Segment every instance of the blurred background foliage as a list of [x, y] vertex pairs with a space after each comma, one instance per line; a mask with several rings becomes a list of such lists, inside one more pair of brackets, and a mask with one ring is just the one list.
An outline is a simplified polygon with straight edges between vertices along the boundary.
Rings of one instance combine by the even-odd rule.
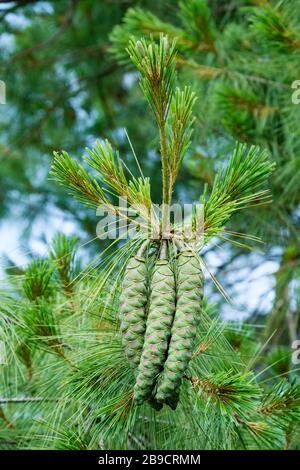
[[[156, 37], [162, 31], [177, 40], [179, 81], [181, 85], [190, 84], [198, 96], [193, 144], [180, 175], [174, 199], [182, 202], [197, 200], [205, 184], [211, 187], [216, 170], [227, 161], [236, 140], [258, 144], [268, 149], [277, 168], [270, 182], [273, 198], [272, 206], [254, 208], [234, 217], [229, 229], [262, 237], [265, 243], [260, 249], [250, 241], [251, 251], [244, 246], [244, 240], [237, 237], [234, 246], [225, 240], [215, 240], [205, 249], [204, 258], [208, 266], [234, 301], [228, 304], [209, 279], [205, 293], [216, 310], [230, 320], [248, 319], [252, 324], [250, 338], [242, 331], [228, 328], [228, 340], [237, 351], [248, 351], [255, 337], [266, 343], [266, 362], [277, 365], [277, 373], [289, 375], [291, 343], [299, 337], [300, 223], [300, 151], [299, 136], [300, 106], [292, 103], [292, 83], [300, 77], [300, 13], [298, 0], [275, 1], [257, 0], [205, 0], [167, 1], [62, 0], [43, 1], [19, 0], [0, 3], [0, 79], [6, 83], [7, 103], [0, 106], [0, 214], [3, 266], [9, 266], [8, 272], [23, 272], [18, 266], [43, 251], [57, 230], [79, 237], [81, 245], [95, 238], [97, 218], [94, 211], [82, 207], [48, 178], [53, 150], [65, 149], [80, 160], [87, 146], [91, 146], [97, 138], [108, 138], [119, 151], [122, 158], [130, 168], [136, 169], [127, 132], [145, 174], [151, 177], [154, 201], [159, 202], [161, 189], [159, 149], [156, 129], [137, 83], [137, 74], [131, 69], [124, 51], [130, 37]], [[106, 244], [97, 240], [81, 248], [82, 256], [90, 260]], [[21, 243], [20, 256], [15, 255], [15, 245]], [[26, 349], [21, 354], [26, 362]]]
[[[221, 250], [211, 246], [206, 254], [212, 269], [220, 274], [223, 283], [237, 303], [234, 308], [223, 305], [223, 299], [217, 295], [214, 300], [236, 314], [265, 314], [272, 310], [285, 310], [280, 315], [285, 317], [291, 307], [296, 316], [299, 301], [293, 295], [298, 291], [299, 251], [299, 131], [300, 107], [291, 103], [291, 83], [299, 77], [299, 10], [293, 0], [281, 3], [256, 0], [210, 1], [166, 2], [105, 0], [100, 2], [72, 0], [1, 2], [1, 53], [0, 76], [7, 86], [7, 104], [0, 107], [1, 211], [1, 228], [2, 252], [13, 263], [27, 260], [26, 252], [43, 250], [58, 228], [69, 234], [77, 234], [83, 242], [95, 237], [96, 219], [94, 211], [81, 208], [48, 178], [53, 150], [65, 149], [79, 158], [84, 154], [85, 147], [94, 143], [96, 137], [109, 138], [127, 165], [135, 166], [126, 130], [145, 174], [151, 176], [154, 190], [153, 201], [159, 201], [161, 189], [160, 168], [156, 130], [137, 85], [137, 74], [128, 66], [125, 49], [130, 36], [155, 35], [162, 31], [177, 39], [179, 80], [183, 84], [191, 84], [198, 96], [194, 143], [179, 178], [175, 200], [197, 200], [205, 182], [211, 186], [216, 169], [226, 161], [236, 139], [268, 147], [278, 168], [271, 182], [274, 203], [266, 208], [258, 208], [234, 219], [231, 229], [261, 236], [267, 244], [263, 247], [264, 254], [249, 252], [241, 246], [231, 248], [223, 241]], [[280, 307], [277, 300], [283, 290], [291, 298]], [[85, 252], [95, 253], [101, 245], [98, 241], [86, 247]], [[244, 296], [249, 289], [253, 298], [249, 300]], [[20, 257], [14, 256], [20, 243]]]
[[[151, 149], [151, 135], [143, 104], [136, 97], [136, 90], [131, 92], [133, 78], [124, 72], [109, 53], [109, 34], [113, 26], [120, 22], [128, 7], [128, 2], [100, 1], [51, 1], [1, 2], [1, 76], [6, 83], [7, 91], [7, 104], [1, 108], [1, 216], [6, 217], [16, 212], [20, 222], [19, 235], [31, 236], [35, 221], [39, 221], [39, 228], [49, 224], [49, 220], [61, 216], [72, 221], [83, 234], [95, 236], [95, 216], [87, 211], [82, 211], [60, 191], [48, 181], [48, 173], [53, 151], [65, 148], [77, 155], [83, 154], [85, 146], [99, 137], [109, 137], [119, 148], [124, 159], [129, 148], [122, 129], [126, 127], [140, 154], [146, 154], [145, 142]], [[147, 8], [152, 3], [142, 2]]]

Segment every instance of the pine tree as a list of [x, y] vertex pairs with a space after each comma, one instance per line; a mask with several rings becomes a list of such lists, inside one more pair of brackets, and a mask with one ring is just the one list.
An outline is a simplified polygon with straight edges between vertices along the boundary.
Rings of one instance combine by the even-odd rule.
[[[55, 152], [51, 175], [79, 200], [89, 206], [103, 205], [111, 214], [124, 218], [124, 213], [113, 203], [116, 195], [125, 196], [136, 208], [142, 220], [134, 236], [122, 244], [118, 239], [93, 263], [82, 270], [76, 256], [76, 241], [59, 234], [53, 241], [48, 257], [32, 261], [23, 273], [12, 276], [1, 306], [0, 324], [2, 340], [6, 347], [6, 365], [2, 365], [3, 379], [0, 386], [0, 445], [4, 448], [109, 449], [199, 449], [284, 448], [297, 446], [300, 396], [299, 383], [282, 379], [275, 371], [277, 360], [265, 364], [251, 330], [222, 322], [208, 299], [202, 300], [203, 269], [205, 264], [201, 253], [212, 237], [222, 236], [225, 225], [233, 214], [250, 206], [270, 202], [270, 193], [265, 186], [274, 168], [268, 152], [260, 147], [237, 143], [226, 167], [220, 169], [210, 190], [205, 190], [200, 199], [203, 208], [204, 234], [200, 239], [197, 230], [198, 213], [197, 208], [183, 227], [174, 226], [165, 205], [159, 218], [152, 217], [151, 181], [143, 176], [135, 177], [108, 142], [98, 141], [85, 158], [97, 177], [65, 152]], [[164, 35], [160, 35], [158, 42], [139, 40], [129, 42], [128, 53], [141, 76], [141, 87], [156, 119], [161, 148], [163, 202], [170, 205], [176, 179], [191, 139], [192, 109], [196, 99], [189, 88], [176, 88], [176, 46]], [[145, 309], [146, 327], [134, 331], [144, 337], [138, 370], [134, 368], [126, 350], [126, 333], [140, 317], [126, 317], [124, 290], [134, 289], [148, 300], [132, 308]], [[145, 289], [127, 282], [133, 259], [146, 263]], [[146, 363], [153, 344], [156, 361]], [[160, 323], [154, 314], [158, 311], [167, 320]], [[137, 397], [136, 391], [142, 381], [142, 394]], [[159, 235], [155, 240], [143, 229]], [[181, 323], [189, 334], [182, 336]], [[194, 289], [185, 284], [188, 276]], [[133, 265], [139, 276], [145, 274]]]

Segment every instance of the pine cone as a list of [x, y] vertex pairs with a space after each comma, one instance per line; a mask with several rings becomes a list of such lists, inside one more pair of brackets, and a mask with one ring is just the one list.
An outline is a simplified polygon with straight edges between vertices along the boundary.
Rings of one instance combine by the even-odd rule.
[[203, 276], [200, 265], [198, 260], [191, 251], [184, 251], [179, 254], [178, 261], [178, 273], [177, 300], [176, 311], [171, 331], [171, 339], [169, 347], [167, 360], [164, 365], [164, 369], [159, 380], [156, 396], [157, 401], [168, 403], [172, 408], [176, 407], [177, 401], [179, 397], [179, 390], [183, 375], [187, 368], [193, 352], [197, 329], [199, 322], [203, 296]]
[[149, 312], [147, 320], [147, 325], [143, 350], [138, 370], [136, 382], [134, 389], [134, 397], [136, 402], [140, 403], [150, 398], [158, 375], [162, 369], [166, 358], [171, 329], [175, 311], [175, 285], [174, 274], [167, 259], [159, 259], [156, 263], [153, 273]]
[[126, 267], [122, 288], [122, 293], [120, 299], [120, 306], [122, 341], [126, 355], [132, 367], [136, 369], [140, 361], [144, 339], [144, 335], [146, 328], [146, 315], [147, 293], [147, 266], [143, 257], [136, 256], [130, 259]]

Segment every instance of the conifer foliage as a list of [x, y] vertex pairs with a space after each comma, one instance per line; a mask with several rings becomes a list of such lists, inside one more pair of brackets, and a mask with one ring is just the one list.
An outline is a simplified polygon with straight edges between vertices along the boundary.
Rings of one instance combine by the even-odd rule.
[[[200, 198], [203, 208], [203, 237], [197, 232], [198, 210], [180, 228], [171, 221], [168, 207], [171, 203], [175, 182], [192, 136], [192, 112], [196, 97], [189, 88], [176, 88], [176, 43], [162, 33], [157, 42], [150, 38], [130, 41], [127, 52], [141, 75], [141, 88], [157, 122], [162, 168], [162, 211], [158, 217], [153, 217], [153, 202], [151, 198], [151, 181], [143, 176], [135, 177], [133, 168], [127, 169], [109, 142], [98, 141], [85, 158], [96, 176], [65, 152], [55, 152], [51, 177], [64, 186], [79, 200], [89, 206], [104, 205], [107, 211], [132, 223], [132, 219], [114, 204], [114, 196], [127, 197], [141, 216], [134, 236], [118, 246], [115, 251], [108, 247], [99, 260], [82, 270], [78, 261], [76, 241], [59, 234], [53, 241], [49, 256], [42, 260], [34, 260], [23, 273], [13, 277], [0, 313], [0, 327], [7, 354], [0, 391], [0, 446], [20, 448], [93, 449], [154, 449], [201, 449], [282, 448], [295, 445], [300, 408], [300, 389], [296, 381], [289, 382], [269, 373], [270, 365], [257, 372], [252, 366], [261, 352], [250, 339], [244, 355], [236, 352], [227, 338], [247, 337], [235, 326], [224, 326], [203, 294], [205, 265], [201, 255], [203, 248], [211, 238], [221, 234], [225, 224], [236, 211], [257, 203], [270, 202], [266, 183], [274, 168], [267, 151], [255, 146], [237, 143], [226, 168], [221, 168], [210, 191], [205, 191]], [[213, 49], [213, 35], [209, 29], [205, 33], [205, 48]]]

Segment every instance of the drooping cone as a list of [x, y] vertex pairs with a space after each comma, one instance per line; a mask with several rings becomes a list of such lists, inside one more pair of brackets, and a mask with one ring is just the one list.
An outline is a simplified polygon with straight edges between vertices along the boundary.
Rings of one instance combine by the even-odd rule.
[[143, 345], [146, 326], [147, 285], [147, 268], [144, 256], [137, 255], [129, 260], [125, 270], [120, 301], [121, 329], [122, 333], [122, 341], [125, 353], [132, 367], [136, 369], [140, 361]]
[[171, 333], [171, 338], [168, 352], [168, 356], [165, 362], [163, 371], [158, 382], [157, 392], [155, 398], [160, 402], [169, 404], [173, 408], [175, 408], [179, 397], [179, 391], [182, 379], [193, 353], [197, 329], [199, 323], [202, 305], [203, 293], [203, 275], [199, 261], [192, 251], [184, 251], [179, 253], [178, 260], [177, 302], [175, 315]]
[[162, 369], [166, 358], [171, 331], [171, 326], [173, 321], [175, 310], [175, 285], [174, 274], [168, 261], [163, 255], [156, 263], [152, 277], [150, 303], [143, 350], [138, 370], [134, 392], [134, 398], [137, 403], [141, 403], [150, 398], [158, 375]]

